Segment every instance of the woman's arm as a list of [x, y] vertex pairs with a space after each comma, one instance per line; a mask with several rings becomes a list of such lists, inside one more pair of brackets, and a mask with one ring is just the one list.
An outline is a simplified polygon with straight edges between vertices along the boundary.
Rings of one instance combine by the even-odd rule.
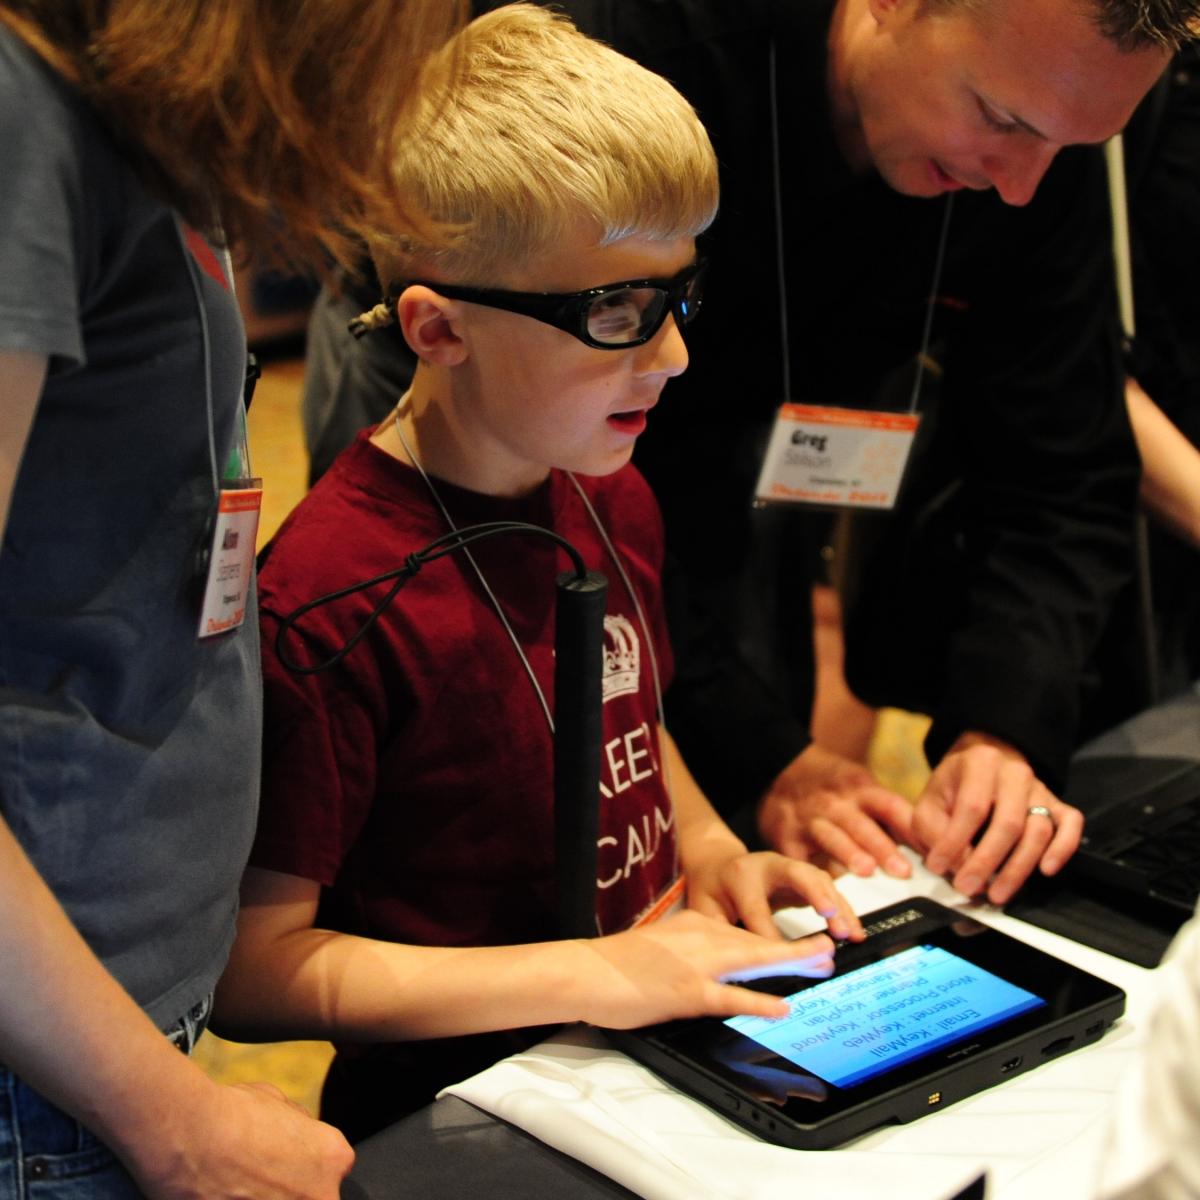
[[[253, 1194], [265, 1198], [334, 1197], [353, 1160], [352, 1152], [338, 1131], [314, 1122], [266, 1085], [226, 1087], [213, 1083], [160, 1032], [93, 954], [0, 816], [0, 1062], [93, 1131], [125, 1163], [147, 1196], [164, 1200]], [[0, 351], [0, 535], [6, 525], [13, 489], [46, 375], [46, 356]]]
[[0, 819], [0, 1061], [91, 1130], [126, 1164], [144, 1193], [155, 1200], [252, 1195], [269, 1200], [332, 1199], [354, 1158], [340, 1133], [314, 1121], [266, 1085], [221, 1086], [213, 1082], [163, 1036], [91, 952], [4, 823]]

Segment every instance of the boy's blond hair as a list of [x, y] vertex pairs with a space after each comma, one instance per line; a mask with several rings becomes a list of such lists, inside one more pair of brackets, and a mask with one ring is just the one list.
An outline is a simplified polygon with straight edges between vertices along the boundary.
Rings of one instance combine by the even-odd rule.
[[416, 212], [431, 228], [452, 229], [447, 243], [438, 246], [410, 235], [372, 248], [383, 287], [425, 274], [460, 283], [502, 285], [507, 274], [544, 254], [572, 230], [594, 226], [598, 246], [632, 237], [665, 240], [698, 235], [715, 217], [718, 192], [716, 161], [709, 139], [693, 109], [667, 81], [575, 29], [568, 19], [531, 4], [513, 4], [475, 19], [427, 62], [421, 74], [414, 111], [417, 124], [394, 160], [395, 176]]

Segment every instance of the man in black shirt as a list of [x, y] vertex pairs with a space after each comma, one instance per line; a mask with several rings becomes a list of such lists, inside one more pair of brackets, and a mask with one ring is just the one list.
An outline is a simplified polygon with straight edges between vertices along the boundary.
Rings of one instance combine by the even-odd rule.
[[[1126, 571], [1138, 465], [1122, 405], [1113, 327], [1102, 165], [1095, 149], [1061, 150], [1117, 132], [1166, 63], [1166, 50], [1148, 43], [1120, 48], [1087, 11], [1050, 0], [992, 0], [972, 5], [896, 0], [820, 0], [764, 5], [658, 0], [622, 6], [577, 0], [566, 7], [581, 25], [665, 74], [698, 106], [722, 161], [722, 212], [706, 249], [712, 261], [702, 335], [692, 338], [692, 362], [639, 446], [639, 462], [661, 499], [684, 597], [672, 617], [680, 672], [667, 717], [699, 781], [718, 802], [756, 806], [758, 829], [778, 843], [790, 824], [814, 827], [814, 775], [805, 758], [810, 651], [806, 572], [794, 566], [816, 535], [806, 514], [750, 509], [763, 443], [780, 399], [892, 408], [907, 398], [934, 290], [921, 440], [897, 511], [859, 517], [860, 542], [871, 542], [850, 609], [847, 670], [862, 698], [930, 711], [935, 719], [927, 746], [936, 771], [910, 830], [898, 827], [966, 892], [988, 891], [1002, 902], [1034, 867], [1057, 870], [1079, 838], [1080, 816], [1053, 797], [1078, 734], [1078, 678]], [[785, 280], [792, 395], [784, 398], [780, 275]], [[866, 850], [859, 812], [823, 834], [826, 847], [847, 831]], [[947, 201], [956, 192], [939, 279], [934, 267]]]

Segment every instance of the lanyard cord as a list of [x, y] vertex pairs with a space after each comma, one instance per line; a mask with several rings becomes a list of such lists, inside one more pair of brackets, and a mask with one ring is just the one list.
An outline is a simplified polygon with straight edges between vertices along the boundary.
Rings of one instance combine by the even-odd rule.
[[[422, 479], [450, 532], [418, 551], [408, 555], [400, 567], [318, 597], [296, 608], [283, 619], [275, 639], [275, 651], [282, 665], [295, 674], [317, 674], [340, 663], [367, 634], [405, 584], [428, 562], [462, 549], [478, 581], [508, 635], [533, 688], [552, 736], [556, 726], [543, 690], [505, 612], [468, 547], [471, 542], [502, 533], [522, 533], [548, 537], [567, 552], [580, 580], [587, 575], [587, 568], [577, 549], [566, 539], [549, 528], [520, 521], [496, 521], [460, 528], [454, 521], [404, 433], [400, 423], [404, 400], [394, 413], [394, 427], [408, 457]], [[303, 616], [316, 608], [388, 581], [395, 582], [351, 637], [333, 654], [317, 664], [302, 664], [291, 658], [285, 648], [285, 638]], [[632, 603], [647, 650], [651, 672], [658, 723], [666, 730], [660, 670], [651, 633], [641, 600], [617, 550], [585, 491], [572, 473], [564, 472], [576, 491]], [[668, 797], [673, 794], [669, 762], [662, 754], [663, 781]]]
[[571, 472], [564, 472], [573, 485], [621, 578], [624, 587], [633, 605], [647, 648], [651, 669], [658, 718], [665, 728], [663, 696], [656, 652], [642, 604], [617, 550], [582, 486]]
[[773, 37], [769, 45], [769, 68], [768, 77], [770, 104], [770, 124], [773, 171], [773, 185], [780, 330], [782, 355], [783, 398], [786, 402], [792, 400], [791, 381], [791, 358], [786, 275], [784, 251], [784, 232], [778, 102], [777, 96], [776, 47]]
[[[665, 735], [666, 731], [660, 674], [653, 641], [642, 604], [631, 579], [605, 527], [582, 486], [570, 471], [565, 471], [620, 577], [633, 606], [647, 649], [653, 684], [658, 722]], [[475, 574], [507, 632], [537, 696], [553, 738], [555, 734], [555, 726], [548, 704], [527, 657], [500, 604], [470, 552], [463, 548]], [[401, 417], [407, 396], [397, 406], [393, 420], [395, 430], [408, 457], [422, 478], [443, 518], [452, 531], [458, 531], [431, 478], [425, 471], [401, 428]], [[670, 765], [660, 740], [660, 758], [663, 788], [672, 811], [674, 794]], [[680, 873], [678, 838], [674, 842], [674, 873], [677, 878]], [[576, 565], [581, 577], [587, 572], [581, 566]], [[602, 932], [596, 915], [597, 933]], [[384, 604], [391, 600], [390, 594]]]
[[[379, 618], [398, 592], [427, 563], [464, 547], [473, 541], [502, 533], [520, 533], [547, 537], [559, 544], [571, 557], [579, 578], [585, 577], [587, 572], [581, 557], [568, 541], [545, 527], [515, 521], [501, 521], [476, 525], [444, 535], [420, 550], [408, 555], [400, 567], [316, 598], [296, 608], [283, 619], [275, 639], [275, 649], [281, 663], [295, 674], [317, 674], [338, 664], [351, 652]], [[300, 664], [285, 651], [285, 637], [302, 617], [312, 610], [393, 579], [394, 585], [345, 644], [327, 659], [315, 664]]]
[[[615, 546], [584, 490], [572, 473], [566, 472], [581, 500], [622, 580], [623, 585], [632, 602], [647, 649], [650, 664], [655, 697], [657, 715], [660, 727], [665, 735], [666, 726], [661, 679], [654, 644], [642, 604]], [[669, 763], [666, 756], [662, 754], [662, 766], [664, 787], [669, 800], [674, 796]]]
[[[531, 683], [552, 735], [555, 731], [554, 721], [547, 701], [529, 661], [503, 609], [470, 551], [464, 547], [463, 552], [489, 601], [497, 614], [514, 648]], [[459, 533], [458, 528], [449, 513], [431, 479], [425, 471], [404, 433], [401, 424], [401, 417], [406, 397], [395, 410], [393, 422], [395, 430], [407, 455], [424, 482], [436, 506], [452, 532]]]
[[[582, 487], [572, 473], [566, 472], [620, 577], [633, 606], [646, 644], [651, 669], [658, 720], [665, 730], [661, 680], [653, 641], [641, 602], [623, 563], [607, 531]], [[520, 659], [533, 687], [552, 735], [555, 728], [548, 704], [526, 655], [503, 609], [470, 551], [464, 548], [464, 552], [480, 584], [501, 621]], [[394, 426], [405, 452], [420, 475], [443, 518], [453, 533], [460, 532], [442, 500], [431, 478], [425, 471], [403, 431], [400, 420], [404, 401], [394, 413]], [[670, 795], [669, 769], [664, 759], [664, 778]], [[383, 601], [384, 607], [391, 599], [395, 589]]]
[[935, 259], [934, 274], [930, 293], [927, 304], [921, 344], [918, 356], [916, 373], [909, 408], [910, 413], [917, 413], [920, 396], [920, 391], [927, 362], [935, 307], [940, 286], [953, 207], [954, 193], [949, 193], [946, 198], [943, 217]]
[[214, 504], [220, 497], [220, 479], [216, 448], [211, 343], [207, 311], [198, 274], [199, 268], [191, 251], [187, 245], [179, 217], [175, 217], [175, 225], [178, 238], [187, 269], [196, 305], [201, 335], [206, 405], [208, 447], [214, 497]]
[[[781, 365], [785, 401], [791, 401], [791, 352], [788, 317], [787, 285], [784, 246], [784, 226], [776, 52], [776, 46], [773, 38], [769, 43], [768, 73], [773, 192], [775, 216], [775, 241], [779, 302], [779, 312], [782, 360]], [[916, 413], [919, 404], [920, 390], [928, 357], [935, 306], [941, 280], [954, 197], [952, 192], [947, 195], [936, 254], [932, 288], [928, 299], [909, 412]]]
[[[549, 538], [567, 552], [579, 580], [587, 577], [587, 568], [578, 550], [566, 539], [552, 530], [526, 522], [507, 520], [477, 524], [461, 529], [454, 523], [400, 428], [398, 407], [395, 418], [395, 427], [401, 442], [436, 503], [451, 531], [406, 557], [402, 566], [318, 597], [296, 608], [283, 619], [275, 639], [276, 654], [282, 664], [295, 674], [317, 674], [340, 663], [362, 640], [405, 584], [428, 562], [460, 550], [466, 555], [515, 647], [530, 678], [552, 733], [554, 726], [548, 705], [508, 620], [467, 547], [471, 542], [502, 533], [519, 533]], [[393, 585], [350, 638], [331, 656], [317, 664], [302, 664], [291, 658], [285, 648], [285, 638], [301, 618], [312, 610], [393, 579]]]

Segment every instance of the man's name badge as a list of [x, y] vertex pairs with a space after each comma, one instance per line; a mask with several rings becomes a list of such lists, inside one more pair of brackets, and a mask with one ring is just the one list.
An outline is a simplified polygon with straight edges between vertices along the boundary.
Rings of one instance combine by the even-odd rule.
[[893, 508], [920, 419], [919, 414], [860, 410], [785, 403], [778, 412], [756, 488], [757, 504], [802, 503], [823, 506], [887, 509]]
[[245, 480], [237, 486], [223, 486], [220, 492], [199, 627], [199, 637], [205, 638], [236, 629], [243, 623], [250, 594], [255, 560], [257, 531], [262, 501], [261, 479]]

